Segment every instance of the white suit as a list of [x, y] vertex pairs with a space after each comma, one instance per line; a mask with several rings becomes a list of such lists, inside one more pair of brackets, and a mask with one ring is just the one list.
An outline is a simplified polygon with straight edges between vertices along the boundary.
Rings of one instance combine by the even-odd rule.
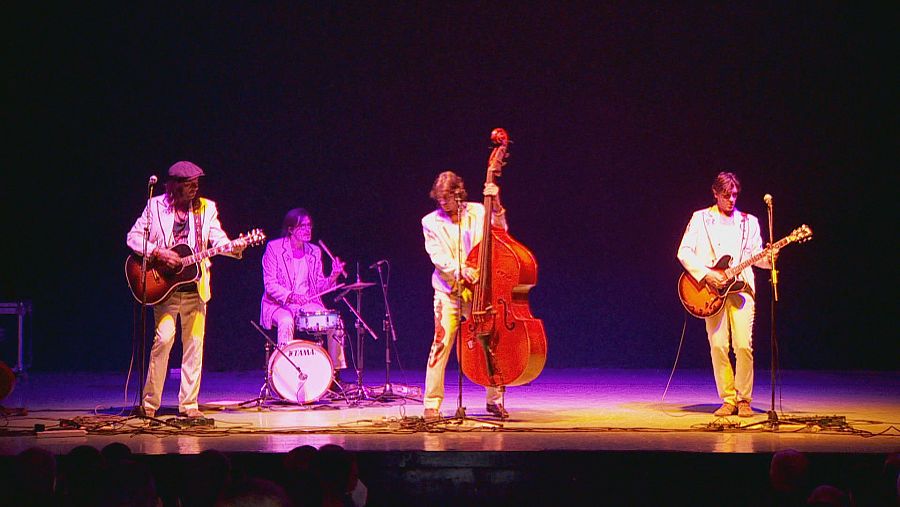
[[[169, 354], [175, 339], [177, 317], [181, 318], [183, 353], [181, 367], [181, 379], [178, 406], [180, 412], [198, 408], [198, 399], [202, 370], [203, 348], [205, 332], [206, 304], [211, 299], [210, 282], [211, 259], [200, 261], [200, 279], [196, 285], [196, 290], [175, 291], [166, 299], [153, 307], [156, 328], [144, 390], [143, 407], [155, 411], [159, 409], [168, 365]], [[150, 227], [146, 252], [150, 255], [157, 247], [170, 248], [175, 245], [173, 230], [176, 212], [165, 194], [151, 199], [126, 236], [126, 245], [139, 255], [143, 252], [143, 232], [149, 220]], [[210, 247], [216, 247], [226, 244], [230, 241], [221, 227], [215, 202], [204, 198], [197, 198], [198, 204], [188, 215], [187, 243], [195, 253]], [[202, 245], [196, 245], [195, 213], [200, 217]], [[239, 259], [239, 255], [226, 254]]]
[[[736, 405], [738, 401], [752, 401], [753, 379], [752, 329], [755, 310], [754, 304], [755, 282], [752, 268], [748, 266], [737, 277], [747, 283], [747, 290], [727, 295], [722, 312], [705, 319], [710, 348], [713, 369], [719, 396], [726, 403]], [[733, 266], [763, 251], [759, 223], [756, 217], [736, 210], [731, 217], [724, 216], [716, 205], [694, 212], [685, 232], [676, 256], [690, 276], [699, 281], [703, 278], [723, 255], [731, 255]], [[733, 347], [736, 360], [734, 370], [729, 357], [729, 346]], [[765, 258], [754, 265], [767, 269], [770, 262]]]

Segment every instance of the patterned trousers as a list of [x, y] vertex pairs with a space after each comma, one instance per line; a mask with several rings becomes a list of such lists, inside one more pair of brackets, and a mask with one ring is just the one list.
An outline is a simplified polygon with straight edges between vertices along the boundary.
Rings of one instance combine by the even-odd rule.
[[[460, 321], [460, 310], [457, 298], [452, 295], [441, 292], [435, 291], [434, 300], [434, 315], [435, 331], [426, 369], [425, 392], [423, 402], [424, 407], [430, 409], [440, 409], [445, 393], [444, 386], [445, 372], [448, 361], [453, 348]], [[493, 404], [500, 403], [502, 398], [502, 391], [494, 387], [486, 387], [486, 402]], [[462, 316], [468, 316], [472, 305], [463, 302], [462, 309]]]

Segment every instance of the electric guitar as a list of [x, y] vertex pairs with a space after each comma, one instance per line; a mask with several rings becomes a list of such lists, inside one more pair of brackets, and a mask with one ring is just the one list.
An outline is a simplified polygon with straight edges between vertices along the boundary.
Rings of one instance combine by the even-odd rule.
[[159, 259], [148, 259], [146, 275], [146, 291], [141, 277], [142, 263], [142, 256], [132, 253], [126, 258], [125, 271], [127, 283], [135, 299], [148, 305], [154, 305], [166, 299], [177, 287], [198, 281], [201, 275], [200, 262], [215, 255], [231, 252], [236, 244], [243, 243], [247, 247], [260, 244], [265, 240], [265, 236], [261, 229], [255, 229], [223, 245], [195, 253], [189, 245], [185, 244], [174, 245], [171, 249], [181, 257], [179, 266], [172, 268]]
[[723, 255], [711, 269], [723, 273], [728, 280], [722, 288], [716, 288], [702, 281], [698, 282], [687, 272], [681, 274], [678, 280], [678, 295], [684, 308], [692, 315], [698, 318], [704, 318], [713, 316], [719, 313], [723, 307], [725, 298], [729, 293], [739, 292], [745, 288], [747, 282], [737, 279], [737, 275], [749, 266], [769, 255], [773, 249], [778, 250], [794, 242], [803, 242], [812, 238], [812, 230], [804, 224], [782, 239], [753, 256], [733, 267], [728, 267], [732, 259], [730, 255]]

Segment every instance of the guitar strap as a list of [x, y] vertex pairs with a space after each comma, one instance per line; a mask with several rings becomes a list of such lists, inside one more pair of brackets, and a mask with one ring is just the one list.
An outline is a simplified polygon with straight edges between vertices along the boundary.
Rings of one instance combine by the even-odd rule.
[[743, 212], [740, 212], [741, 218], [741, 240], [739, 250], [739, 256], [736, 262], [738, 264], [743, 261], [743, 257], [745, 250], [747, 238], [747, 213]]
[[[197, 252], [201, 252], [205, 250], [206, 245], [204, 243], [202, 238], [201, 203], [199, 198], [196, 198], [192, 204], [192, 213], [194, 218], [195, 234], [195, 247]], [[204, 271], [204, 260], [201, 258], [197, 265], [197, 267], [202, 274]], [[200, 283], [199, 281], [192, 284], [196, 291], [200, 291]]]
[[[749, 229], [748, 224], [748, 214], [745, 212], [741, 212], [741, 234], [740, 257], [739, 256], [738, 264], [742, 262], [748, 239], [748, 233]], [[755, 295], [749, 283], [745, 281], [743, 290], [747, 292], [750, 295], [751, 299], [755, 299]]]
[[192, 206], [192, 213], [194, 217], [195, 233], [195, 247], [198, 252], [204, 250], [205, 246], [202, 241], [202, 224], [200, 215], [201, 207], [199, 198], [193, 201]]

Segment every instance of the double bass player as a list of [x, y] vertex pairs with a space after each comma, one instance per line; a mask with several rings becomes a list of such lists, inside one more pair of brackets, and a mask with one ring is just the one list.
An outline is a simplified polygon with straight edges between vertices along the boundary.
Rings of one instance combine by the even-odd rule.
[[[425, 391], [423, 400], [425, 421], [433, 421], [441, 418], [440, 408], [444, 397], [444, 381], [446, 366], [453, 348], [462, 316], [468, 317], [471, 311], [472, 291], [457, 281], [464, 280], [470, 284], [476, 283], [479, 275], [477, 270], [464, 264], [473, 247], [482, 241], [483, 234], [482, 227], [486, 211], [483, 204], [465, 201], [467, 195], [462, 178], [451, 171], [444, 171], [438, 175], [433, 184], [429, 195], [436, 202], [436, 209], [421, 219], [426, 250], [435, 268], [431, 278], [434, 291], [434, 336], [426, 367]], [[486, 408], [489, 413], [504, 420], [510, 416], [504, 407], [502, 399], [503, 391], [499, 387], [486, 386]], [[507, 228], [505, 210], [499, 200], [499, 187], [493, 183], [486, 183], [483, 191], [486, 196], [493, 196], [492, 221], [495, 226]]]

